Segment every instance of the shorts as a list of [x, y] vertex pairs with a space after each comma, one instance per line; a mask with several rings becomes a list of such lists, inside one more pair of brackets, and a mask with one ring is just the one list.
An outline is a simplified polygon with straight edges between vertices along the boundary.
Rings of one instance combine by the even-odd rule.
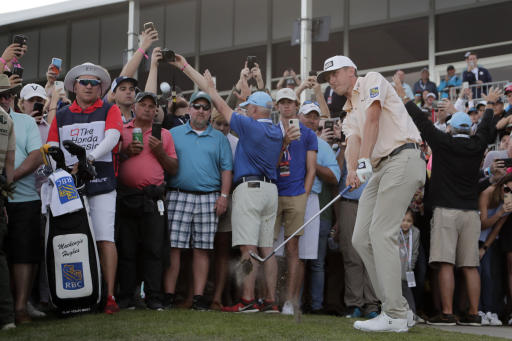
[[39, 263], [42, 259], [43, 254], [42, 249], [43, 241], [43, 237], [41, 233], [41, 201], [37, 200], [36, 201], [18, 202], [7, 203], [6, 207], [8, 216], [8, 232], [4, 243], [9, 263], [14, 264], [30, 264]]
[[278, 197], [277, 186], [271, 183], [260, 181], [250, 181], [239, 184], [234, 191], [232, 197], [232, 212], [231, 216], [232, 230], [232, 246], [245, 245], [249, 245], [261, 247], [272, 247], [273, 243], [274, 227], [278, 203]]
[[168, 195], [168, 216], [170, 236], [170, 247], [175, 248], [214, 249], [214, 239], [217, 228], [218, 218], [216, 214], [215, 205], [216, 201], [219, 196], [219, 192], [215, 192], [204, 194], [195, 194], [175, 191], [171, 191]]
[[[296, 196], [279, 196], [278, 201], [278, 209], [276, 219], [274, 237], [277, 239], [282, 225], [284, 228], [284, 237], [287, 238], [300, 228], [304, 223], [307, 199], [306, 193]], [[300, 236], [304, 234], [304, 230], [296, 234], [296, 236]]]
[[228, 202], [226, 212], [222, 215], [219, 217], [218, 224], [217, 232], [231, 232], [232, 230], [231, 218], [232, 210], [232, 197], [230, 194], [227, 199]]
[[116, 202], [116, 198], [117, 192], [114, 190], [107, 193], [90, 196], [87, 197], [89, 206], [89, 214], [94, 233], [95, 241], [104, 241], [115, 242], [114, 234], [115, 226]]
[[443, 208], [435, 207], [431, 224], [430, 256], [429, 263], [433, 263], [440, 262], [453, 264], [459, 267], [476, 267], [480, 265], [478, 244], [481, 231], [481, 224], [479, 215], [477, 211], [473, 211]]

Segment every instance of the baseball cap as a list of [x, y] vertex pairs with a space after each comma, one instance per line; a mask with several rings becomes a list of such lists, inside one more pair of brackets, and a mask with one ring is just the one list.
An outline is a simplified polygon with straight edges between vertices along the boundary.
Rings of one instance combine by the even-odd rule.
[[[272, 108], [273, 104], [271, 96], [269, 95], [265, 92], [261, 91], [257, 91], [250, 95], [247, 100], [239, 105], [242, 108], [250, 104], [270, 109]], [[293, 91], [294, 90], [288, 89], [289, 90]]]
[[199, 99], [203, 99], [207, 100], [210, 105], [212, 105], [212, 101], [211, 98], [206, 92], [202, 91], [197, 91], [193, 93], [190, 99], [190, 102], [191, 104], [195, 102], [195, 101]]
[[505, 95], [509, 93], [510, 92], [512, 92], [512, 83], [508, 83], [508, 85], [507, 83], [504, 89], [504, 93]]
[[344, 67], [352, 67], [357, 69], [357, 66], [353, 63], [351, 59], [345, 56], [338, 55], [329, 58], [325, 60], [324, 64], [323, 71], [318, 74], [317, 79], [318, 83], [323, 83], [327, 81], [325, 78], [329, 72], [337, 70]]
[[430, 70], [426, 67], [422, 68], [421, 72], [427, 71], [428, 73], [429, 71]]
[[468, 58], [471, 54], [471, 53], [472, 52], [468, 51], [464, 54], [464, 58]]
[[476, 107], [478, 110], [480, 106], [486, 106], [487, 104], [487, 102], [485, 101], [480, 101], [476, 106]]
[[20, 98], [26, 100], [27, 100], [34, 97], [39, 97], [45, 100], [47, 99], [46, 91], [45, 90], [41, 85], [34, 83], [29, 83], [23, 87], [20, 93]]
[[434, 97], [432, 98], [436, 99], [436, 95], [433, 93], [431, 92], [427, 94], [426, 98], [430, 97]]
[[457, 129], [462, 130], [466, 129], [469, 130], [472, 124], [472, 122], [468, 114], [467, 114], [463, 112], [456, 112], [448, 122], [453, 128]]
[[453, 65], [449, 65], [447, 68], [447, 71], [451, 70], [455, 70], [454, 66]]
[[135, 100], [136, 104], [137, 103], [143, 100], [144, 98], [149, 97], [153, 99], [156, 105], [158, 103], [158, 99], [156, 95], [157, 94], [155, 94], [151, 92], [140, 92], [136, 95]]
[[297, 95], [296, 95], [295, 91], [289, 88], [283, 88], [279, 90], [276, 95], [276, 103], [283, 99], [289, 99], [293, 101], [298, 101]]
[[314, 103], [309, 103], [307, 104], [303, 104], [300, 108], [298, 113], [301, 114], [306, 115], [314, 111], [318, 113], [319, 116], [321, 114], [321, 110], [319, 106]]
[[469, 109], [467, 113], [469, 115], [475, 114], [478, 113], [478, 109], [475, 107], [473, 107]]
[[130, 82], [136, 87], [138, 84], [137, 80], [133, 78], [125, 76], [120, 76], [116, 78], [115, 78], [111, 85], [111, 91], [114, 92], [115, 92], [117, 87], [123, 82], [127, 81]]

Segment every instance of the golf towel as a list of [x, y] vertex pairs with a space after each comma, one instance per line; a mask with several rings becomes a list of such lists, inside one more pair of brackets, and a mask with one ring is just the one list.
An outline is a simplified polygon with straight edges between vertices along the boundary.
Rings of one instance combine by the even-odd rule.
[[43, 215], [47, 213], [47, 207], [50, 207], [52, 215], [56, 217], [65, 214], [75, 212], [83, 208], [83, 206], [72, 176], [64, 170], [59, 169], [48, 177], [48, 182], [44, 183], [41, 189], [42, 211]]

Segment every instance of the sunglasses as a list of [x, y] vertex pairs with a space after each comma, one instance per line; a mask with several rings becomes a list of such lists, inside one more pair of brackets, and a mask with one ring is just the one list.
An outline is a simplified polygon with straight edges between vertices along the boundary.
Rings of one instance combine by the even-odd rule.
[[504, 185], [504, 193], [511, 193], [512, 192], [512, 188], [511, 190], [508, 186]]
[[85, 86], [91, 85], [92, 87], [97, 86], [101, 84], [101, 82], [100, 80], [92, 79], [76, 79], [76, 80], [80, 85]]
[[191, 105], [194, 109], [198, 110], [202, 108], [205, 112], [206, 111], [210, 110], [211, 106], [208, 104], [203, 104], [195, 103]]

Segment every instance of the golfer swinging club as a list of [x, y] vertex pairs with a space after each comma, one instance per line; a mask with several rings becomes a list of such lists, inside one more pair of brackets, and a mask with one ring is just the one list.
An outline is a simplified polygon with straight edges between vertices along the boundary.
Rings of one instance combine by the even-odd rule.
[[348, 113], [343, 123], [343, 131], [347, 139], [347, 146], [345, 154], [348, 169], [347, 184], [355, 188], [368, 181], [359, 202], [352, 242], [364, 263], [375, 291], [382, 304], [382, 313], [371, 320], [354, 322], [354, 327], [361, 330], [378, 332], [383, 331], [404, 332], [408, 331], [408, 314], [411, 327], [413, 322], [406, 299], [402, 296], [401, 285], [401, 265], [399, 255], [399, 226], [415, 192], [425, 182], [426, 164], [419, 149], [421, 141], [420, 133], [409, 116], [403, 103], [390, 83], [380, 73], [370, 72], [364, 77], [357, 77], [357, 67], [347, 56], [335, 56], [325, 60], [323, 72], [318, 75], [318, 82], [328, 81], [331, 87], [337, 94], [346, 96], [347, 101], [343, 109]]

